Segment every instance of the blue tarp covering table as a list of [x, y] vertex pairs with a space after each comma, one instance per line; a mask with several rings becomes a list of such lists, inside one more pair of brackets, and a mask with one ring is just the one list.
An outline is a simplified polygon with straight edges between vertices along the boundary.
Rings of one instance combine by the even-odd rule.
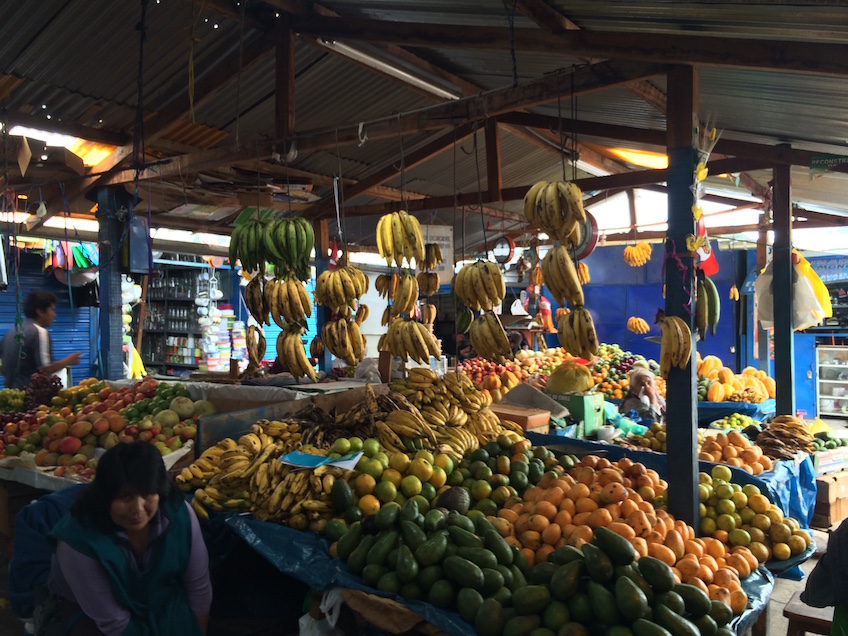
[[[274, 523], [257, 521], [244, 514], [216, 515], [215, 522], [226, 524], [233, 533], [244, 541], [280, 571], [296, 578], [316, 590], [324, 590], [336, 587], [360, 590], [373, 594], [390, 598], [414, 611], [430, 624], [451, 635], [465, 636], [475, 630], [455, 612], [441, 610], [423, 601], [411, 601], [394, 594], [383, 593], [365, 585], [360, 577], [350, 574], [341, 560], [330, 558], [326, 540], [311, 532], [294, 530]], [[772, 575], [762, 567], [742, 582], [742, 586], [749, 598], [749, 609], [734, 620], [732, 625], [738, 634], [745, 634], [754, 624], [768, 602], [774, 583]]]
[[[736, 413], [749, 416], [756, 420], [760, 420], [767, 416], [775, 414], [775, 399], [768, 399], [759, 404], [738, 402], [698, 402], [698, 424], [706, 425]], [[606, 398], [605, 401], [615, 404], [620, 404], [621, 400]]]

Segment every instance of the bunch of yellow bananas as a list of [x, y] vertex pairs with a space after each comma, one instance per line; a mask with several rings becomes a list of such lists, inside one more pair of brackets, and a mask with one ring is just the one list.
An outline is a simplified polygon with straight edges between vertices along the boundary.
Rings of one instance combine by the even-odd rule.
[[569, 182], [549, 182], [541, 181], [532, 186], [524, 198], [523, 212], [528, 223], [541, 229], [552, 237], [559, 239], [563, 244], [575, 246], [579, 243], [581, 227], [586, 221], [586, 215], [583, 206], [583, 193], [576, 184]]
[[496, 264], [488, 261], [481, 260], [463, 266], [457, 274], [454, 281], [454, 290], [462, 303], [468, 307], [476, 311], [481, 309], [488, 310], [495, 306], [499, 306], [506, 294], [506, 288], [502, 273]]
[[296, 379], [306, 376], [313, 382], [318, 382], [317, 373], [307, 357], [306, 350], [301, 338], [304, 332], [302, 328], [289, 328], [281, 331], [278, 336], [276, 344], [277, 354], [280, 361]]
[[421, 306], [421, 314], [422, 320], [424, 324], [433, 324], [435, 321], [437, 313], [437, 309], [435, 305], [430, 304], [426, 304]]
[[585, 263], [581, 262], [577, 264], [578, 279], [581, 285], [585, 285], [590, 283], [590, 274], [588, 266]]
[[429, 361], [431, 355], [440, 361], [441, 355], [439, 347], [434, 337], [422, 323], [411, 319], [399, 318], [391, 321], [388, 331], [381, 337], [380, 350], [388, 349], [394, 357], [400, 356], [405, 362], [411, 359], [419, 363], [424, 363]]
[[266, 324], [270, 324], [269, 317], [282, 329], [289, 325], [305, 326], [307, 320], [312, 314], [312, 304], [305, 287], [301, 281], [292, 276], [284, 280], [278, 279], [272, 279], [265, 281], [263, 291], [263, 299], [266, 317]]
[[663, 378], [667, 378], [672, 365], [684, 370], [690, 361], [692, 346], [692, 335], [688, 324], [680, 317], [668, 315], [658, 312], [658, 318], [661, 334], [660, 372]]
[[514, 358], [504, 327], [496, 314], [492, 311], [485, 311], [481, 316], [477, 317], [471, 325], [469, 332], [471, 345], [480, 356], [493, 362], [503, 363]]
[[419, 295], [419, 283], [414, 275], [407, 273], [401, 275], [390, 309], [391, 316], [408, 315], [412, 314]]
[[413, 258], [419, 263], [423, 263], [425, 259], [425, 245], [418, 219], [403, 210], [381, 217], [377, 224], [376, 235], [378, 249], [380, 256], [386, 260], [388, 266], [391, 267], [393, 261], [396, 266], [401, 267], [404, 261], [411, 267]]
[[332, 271], [326, 270], [319, 275], [316, 281], [314, 294], [317, 304], [329, 307], [332, 312], [340, 316], [348, 317], [356, 299], [357, 300], [368, 291], [369, 283], [368, 279], [359, 268], [349, 266], [339, 267]]
[[439, 244], [433, 243], [429, 243], [425, 245], [425, 256], [423, 265], [423, 269], [428, 270], [432, 270], [443, 262], [441, 251]]
[[573, 307], [581, 307], [584, 303], [584, 297], [577, 270], [566, 248], [562, 245], [550, 249], [542, 260], [541, 267], [545, 282], [554, 298], [559, 305], [564, 305], [566, 301]]
[[740, 295], [738, 289], [736, 285], [733, 285], [730, 290], [729, 298], [733, 301], [739, 301], [740, 299]]
[[375, 286], [381, 298], [393, 299], [400, 280], [400, 276], [397, 272], [393, 272], [390, 274], [382, 274], [378, 275], [375, 281]]
[[623, 256], [625, 262], [632, 267], [636, 267], [645, 265], [651, 257], [652, 249], [651, 244], [645, 241], [642, 241], [632, 246], [627, 245], [624, 249]]
[[582, 307], [577, 307], [558, 322], [558, 336], [561, 344], [569, 354], [591, 361], [598, 351], [600, 346], [591, 316], [588, 310]]
[[266, 340], [261, 329], [254, 325], [249, 325], [246, 335], [246, 346], [250, 363], [257, 367], [259, 366], [264, 358], [266, 350]]
[[430, 272], [420, 272], [417, 276], [418, 287], [422, 295], [430, 296], [438, 292], [440, 285], [440, 278], [438, 273]]
[[647, 322], [643, 318], [633, 316], [628, 319], [627, 324], [627, 329], [633, 333], [639, 335], [643, 335], [649, 333], [650, 328]]
[[364, 358], [365, 339], [360, 330], [360, 323], [355, 319], [339, 318], [338, 320], [326, 322], [322, 329], [321, 338], [325, 346], [335, 357], [345, 361], [349, 366], [354, 366]]

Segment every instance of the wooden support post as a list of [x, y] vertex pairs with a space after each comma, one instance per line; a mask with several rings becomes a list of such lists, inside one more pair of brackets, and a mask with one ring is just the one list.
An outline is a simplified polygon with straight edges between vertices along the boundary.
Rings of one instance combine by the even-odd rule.
[[774, 239], [773, 262], [774, 332], [774, 370], [777, 389], [776, 398], [776, 415], [795, 415], [794, 384], [793, 271], [792, 252], [791, 167], [784, 165], [774, 167], [773, 178], [773, 217]]
[[[690, 302], [693, 292], [694, 256], [687, 252], [686, 237], [695, 233], [694, 220], [691, 210], [694, 203], [694, 170], [697, 163], [693, 123], [697, 121], [698, 93], [698, 70], [693, 67], [676, 67], [668, 73], [668, 136], [667, 141], [669, 162], [668, 173], [668, 226], [665, 258], [666, 314], [678, 316], [688, 323], [690, 330], [694, 332], [694, 302]], [[697, 443], [697, 381], [693, 338], [691, 362], [685, 369], [672, 368], [667, 379], [667, 475], [674, 477], [674, 485], [669, 489], [668, 502], [669, 513], [694, 527], [699, 518]]]
[[502, 201], [502, 182], [500, 149], [497, 120], [490, 119], [485, 122], [485, 137], [488, 191], [489, 197], [491, 201]]
[[275, 80], [276, 84], [275, 97], [275, 127], [276, 139], [283, 139], [287, 140], [294, 135], [295, 125], [295, 37], [290, 25], [290, 15], [283, 12], [277, 22], [276, 65]]
[[149, 284], [149, 275], [143, 275], [141, 283], [141, 296], [139, 304], [138, 327], [134, 346], [138, 355], [140, 356], [143, 337], [144, 324], [147, 310], [146, 306]]
[[[316, 222], [318, 226], [316, 234], [317, 242], [315, 248], [315, 257], [316, 279], [324, 271], [329, 269], [329, 256], [330, 243], [328, 225], [328, 219], [322, 219]], [[320, 337], [325, 324], [329, 322], [331, 318], [331, 312], [329, 308], [325, 306], [317, 306], [317, 325], [316, 327], [318, 336]], [[332, 357], [330, 352], [325, 346], [323, 355], [319, 358], [318, 362], [319, 370], [330, 373], [331, 369]]]
[[637, 221], [636, 206], [635, 189], [628, 189], [626, 192], [628, 201], [630, 225], [631, 230], [634, 240], [637, 238]]

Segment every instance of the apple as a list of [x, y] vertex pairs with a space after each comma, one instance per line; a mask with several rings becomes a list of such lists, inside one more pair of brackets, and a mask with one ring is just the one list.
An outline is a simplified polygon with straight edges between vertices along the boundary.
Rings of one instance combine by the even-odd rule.
[[137, 403], [143, 400], [147, 397], [144, 393], [137, 393], [134, 398], [134, 402]]
[[153, 435], [151, 431], [149, 430], [142, 430], [138, 435], [138, 439], [144, 441], [150, 441], [153, 439]]
[[151, 430], [154, 436], [154, 437], [162, 433], [161, 427], [155, 424], [153, 424], [153, 425], [150, 430]]
[[180, 431], [180, 437], [183, 441], [187, 441], [190, 439], [195, 439], [197, 431], [196, 427], [192, 426], [188, 426]]
[[[152, 420], [146, 418], [141, 420], [138, 424], [138, 429], [144, 431], [151, 430], [154, 426]], [[156, 435], [153, 432], [152, 435]]]
[[160, 442], [167, 442], [168, 439], [164, 434], [161, 433], [154, 435], [154, 439]]
[[178, 432], [175, 427], [164, 427], [161, 432], [166, 438], [170, 438], [174, 436], [174, 434]]
[[123, 431], [125, 432], [127, 437], [136, 437], [139, 433], [139, 429], [137, 425], [131, 425], [126, 427], [127, 428]]

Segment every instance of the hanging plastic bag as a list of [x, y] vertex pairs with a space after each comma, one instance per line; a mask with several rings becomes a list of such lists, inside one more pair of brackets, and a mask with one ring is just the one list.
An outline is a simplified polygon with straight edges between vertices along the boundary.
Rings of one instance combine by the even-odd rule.
[[324, 592], [319, 608], [323, 615], [321, 619], [316, 619], [309, 612], [299, 619], [299, 636], [342, 636], [343, 632], [336, 627], [343, 602], [342, 594], [340, 588], [333, 588]]
[[811, 283], [817, 299], [823, 310], [823, 318], [830, 318], [833, 314], [829, 291], [821, 279], [812, 267], [808, 260], [804, 258], [801, 254], [793, 249], [793, 255], [797, 262], [796, 268], [800, 275], [805, 276]]
[[[801, 273], [797, 264], [793, 269], [793, 329], [797, 331], [820, 324], [825, 314], [809, 278]], [[773, 261], [770, 261], [755, 282], [755, 300], [758, 318], [763, 329], [774, 328]]]

